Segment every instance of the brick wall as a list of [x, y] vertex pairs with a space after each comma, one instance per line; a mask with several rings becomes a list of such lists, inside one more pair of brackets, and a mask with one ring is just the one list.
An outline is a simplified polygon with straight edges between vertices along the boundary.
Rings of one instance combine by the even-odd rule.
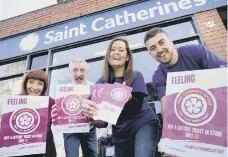
[[227, 31], [216, 9], [208, 11], [207, 11], [195, 14], [196, 20], [198, 24], [199, 28], [205, 42], [205, 43], [209, 49], [226, 60], [227, 60]]
[[69, 19], [90, 13], [121, 4], [128, 2], [130, 0], [76, 0], [66, 3], [62, 3], [58, 5], [54, 5], [46, 8], [22, 15], [17, 17], [8, 19], [9, 20], [0, 21], [0, 38], [16, 34], [30, 30], [34, 29], [51, 24]]

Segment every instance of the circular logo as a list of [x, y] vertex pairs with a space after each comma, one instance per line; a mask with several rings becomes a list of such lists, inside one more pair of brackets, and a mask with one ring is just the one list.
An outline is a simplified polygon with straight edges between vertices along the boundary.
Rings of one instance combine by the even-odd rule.
[[65, 97], [62, 102], [62, 108], [65, 114], [66, 113], [68, 115], [76, 115], [80, 113], [81, 111], [81, 105], [83, 104], [83, 100], [81, 96], [75, 95], [71, 95], [66, 97]]
[[127, 96], [127, 94], [125, 90], [121, 88], [114, 88], [111, 92], [111, 97], [115, 100], [120, 101], [124, 100]]
[[13, 131], [19, 134], [28, 134], [34, 131], [38, 126], [40, 122], [40, 117], [37, 111], [32, 109], [26, 108], [25, 109], [21, 109], [17, 111], [16, 111], [11, 115], [10, 120], [10, 126]]
[[217, 109], [217, 104], [214, 97], [209, 91], [200, 89], [198, 88], [192, 88], [194, 89], [189, 89], [184, 91], [184, 92], [178, 94], [175, 100], [175, 101], [174, 105], [175, 113], [180, 120], [184, 123], [191, 126], [201, 126], [206, 124], [211, 121], [215, 114]]
[[20, 50], [25, 51], [30, 51], [36, 47], [39, 42], [39, 37], [37, 33], [33, 33], [28, 35], [22, 39], [21, 40], [19, 46]]

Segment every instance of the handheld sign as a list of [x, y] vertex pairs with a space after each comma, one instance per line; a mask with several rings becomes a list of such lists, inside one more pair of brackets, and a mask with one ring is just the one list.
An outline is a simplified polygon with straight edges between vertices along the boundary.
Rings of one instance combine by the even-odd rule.
[[227, 157], [227, 68], [221, 68], [219, 69], [201, 70], [169, 73], [167, 78], [166, 97], [163, 125], [162, 143], [165, 152], [177, 155], [177, 156], [192, 157], [197, 157], [201, 156], [210, 157]]
[[46, 138], [48, 122], [48, 111], [49, 97], [45, 96], [5, 96], [3, 103], [2, 120], [0, 134], [0, 156], [8, 157], [9, 156], [18, 156], [34, 154], [44, 154], [46, 149]]
[[89, 96], [90, 92], [90, 86], [88, 85], [83, 85], [63, 84], [57, 84], [56, 93], [56, 97], [57, 97], [56, 101], [57, 109], [57, 122], [54, 124], [57, 131], [65, 133], [80, 133], [89, 132], [90, 128], [89, 120], [84, 114], [82, 110], [82, 106], [84, 102], [83, 99], [85, 99]]

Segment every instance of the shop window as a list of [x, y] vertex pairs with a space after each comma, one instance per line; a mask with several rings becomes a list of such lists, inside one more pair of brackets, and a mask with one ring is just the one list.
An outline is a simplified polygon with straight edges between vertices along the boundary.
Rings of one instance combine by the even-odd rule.
[[12, 75], [25, 72], [26, 66], [26, 60], [21, 61], [8, 64], [2, 65], [0, 67], [0, 77]]
[[223, 6], [225, 7], [221, 7], [217, 9], [218, 12], [224, 25], [226, 28], [227, 30], [227, 6]]
[[[177, 40], [194, 36], [196, 34], [193, 27], [191, 22], [189, 21], [187, 22], [185, 22], [173, 25], [168, 26], [163, 28], [167, 33], [171, 40]], [[144, 37], [147, 31], [145, 32], [144, 32], [127, 36], [126, 37], [126, 38], [128, 41], [131, 49], [135, 49], [145, 47], [144, 41]]]
[[31, 70], [32, 69], [36, 69], [43, 68], [47, 66], [47, 63], [48, 55], [42, 55], [44, 56], [40, 56], [32, 58]]
[[55, 98], [56, 92], [56, 84], [57, 84], [59, 80], [65, 80], [70, 82], [71, 78], [70, 76], [69, 69], [68, 67], [59, 69], [55, 70], [52, 70], [51, 73], [50, 85], [49, 85], [50, 87], [49, 92], [49, 96], [52, 96], [50, 97]]
[[175, 40], [177, 40], [190, 37], [195, 35], [196, 33], [191, 22], [192, 21], [187, 21], [189, 22], [180, 23], [178, 24], [165, 27], [162, 28], [167, 32], [167, 33], [170, 39], [174, 41]]
[[96, 58], [102, 56], [104, 56], [107, 49], [108, 45], [110, 41], [103, 41], [98, 43], [85, 46], [76, 48], [63, 51], [54, 53], [53, 56], [53, 60], [52, 65], [56, 65], [61, 64], [68, 63], [74, 58], [81, 58], [86, 60], [87, 59]]
[[152, 82], [152, 76], [156, 69], [159, 64], [156, 60], [152, 58], [152, 57], [149, 53], [148, 51], [144, 51], [142, 52], [134, 53], [133, 56], [133, 64], [134, 70], [139, 71], [143, 74], [144, 79], [145, 83]]
[[101, 61], [91, 62], [89, 64], [90, 67], [89, 68], [88, 80], [95, 83], [100, 77], [101, 79], [102, 73], [102, 72], [104, 64], [104, 60], [99, 60]]
[[16, 95], [20, 93], [21, 83], [22, 77], [18, 77], [16, 78], [5, 80], [0, 81], [0, 113], [1, 115], [2, 106], [1, 106], [3, 102], [3, 99], [5, 95]]
[[193, 44], [199, 44], [199, 41], [197, 40], [191, 40], [193, 41], [189, 41], [181, 43], [175, 44], [175, 48], [177, 48], [181, 46]]

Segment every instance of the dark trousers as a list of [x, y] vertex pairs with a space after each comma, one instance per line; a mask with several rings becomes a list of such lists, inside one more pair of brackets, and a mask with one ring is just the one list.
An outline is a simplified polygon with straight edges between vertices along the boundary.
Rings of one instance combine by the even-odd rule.
[[155, 157], [155, 154], [157, 149], [157, 145], [159, 137], [159, 124], [154, 123], [152, 122], [153, 123], [148, 123], [139, 128], [138, 132], [135, 134], [134, 138], [130, 141], [118, 143], [114, 143], [115, 147], [115, 153], [116, 157]]
[[92, 128], [89, 133], [70, 133], [64, 134], [64, 142], [66, 157], [78, 157], [79, 155], [79, 147], [81, 143], [82, 153], [83, 151], [83, 157], [97, 157], [97, 144], [96, 129], [94, 128]]

